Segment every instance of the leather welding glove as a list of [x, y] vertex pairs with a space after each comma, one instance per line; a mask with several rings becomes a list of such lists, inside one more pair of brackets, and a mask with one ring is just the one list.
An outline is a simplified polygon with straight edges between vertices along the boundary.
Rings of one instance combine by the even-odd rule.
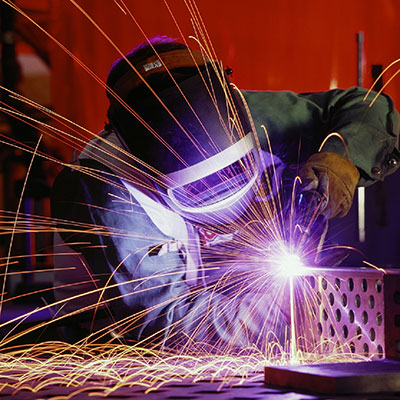
[[351, 206], [356, 186], [359, 180], [360, 176], [358, 169], [348, 160], [338, 154], [330, 152], [320, 152], [312, 155], [307, 161], [299, 173], [302, 182], [301, 191], [315, 190], [325, 199], [320, 209], [319, 213], [329, 219], [336, 217], [342, 217], [347, 214]]

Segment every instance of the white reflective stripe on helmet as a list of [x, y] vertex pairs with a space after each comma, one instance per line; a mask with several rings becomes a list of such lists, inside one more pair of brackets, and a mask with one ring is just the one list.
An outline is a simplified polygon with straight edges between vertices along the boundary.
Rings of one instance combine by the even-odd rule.
[[211, 157], [198, 163], [181, 170], [174, 172], [165, 175], [164, 181], [167, 185], [167, 187], [172, 189], [195, 181], [219, 171], [237, 161], [253, 150], [256, 150], [255, 140], [251, 131], [246, 136], [231, 146]]

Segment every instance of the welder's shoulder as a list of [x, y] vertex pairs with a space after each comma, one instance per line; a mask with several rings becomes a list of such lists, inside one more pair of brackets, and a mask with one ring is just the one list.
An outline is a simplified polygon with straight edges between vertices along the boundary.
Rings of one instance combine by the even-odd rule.
[[265, 124], [271, 133], [278, 132], [286, 132], [293, 128], [300, 129], [306, 126], [309, 131], [311, 123], [313, 128], [321, 121], [321, 115], [323, 110], [316, 104], [306, 97], [290, 91], [242, 91], [250, 111], [252, 117], [257, 128], [261, 124]]
[[378, 97], [376, 92], [357, 87], [351, 87], [347, 89], [334, 89], [326, 91], [308, 92], [297, 93], [289, 91], [242, 91], [242, 92], [252, 114], [257, 119], [259, 115], [271, 114], [278, 115], [285, 115], [301, 120], [308, 117], [310, 113], [315, 117], [319, 115], [322, 120], [326, 120], [332, 113], [344, 111], [352, 112], [366, 106], [373, 105], [369, 113], [370, 114], [386, 117], [393, 121], [394, 131], [398, 131], [399, 119], [398, 113], [390, 96], [381, 93]]
[[357, 102], [362, 101], [368, 92], [364, 89], [356, 87], [352, 87], [348, 89], [334, 89], [326, 91], [304, 92], [298, 93], [291, 91], [281, 90], [283, 91], [269, 91], [247, 90], [241, 90], [250, 108], [266, 106], [271, 107], [285, 107], [302, 105], [305, 106], [310, 103], [317, 107], [324, 108], [338, 101], [343, 98]]
[[379, 94], [373, 91], [358, 87], [351, 87], [346, 89], [334, 89], [326, 91], [310, 92], [301, 93], [297, 94], [298, 97], [306, 100], [314, 104], [324, 110], [330, 110], [330, 112], [334, 112], [336, 110], [346, 110], [359, 109], [363, 107], [369, 107], [370, 109], [369, 113], [372, 114], [387, 115], [397, 120], [398, 115], [392, 99], [389, 95], [383, 93]]
[[273, 91], [251, 90], [241, 90], [247, 103], [251, 108], [258, 107], [271, 107], [269, 106], [276, 107], [284, 105], [285, 106], [292, 105], [302, 100], [297, 93], [290, 91]]
[[[364, 103], [374, 99], [377, 93], [360, 87], [350, 87], [346, 89], [338, 88], [325, 91], [321, 91], [307, 92], [299, 93], [298, 96], [314, 103], [323, 108], [331, 107], [337, 104], [345, 103], [349, 106], [350, 105]], [[387, 96], [381, 96], [378, 101], [383, 104], [387, 104]]]
[[343, 126], [346, 121], [349, 125], [352, 121], [358, 121], [363, 123], [364, 127], [371, 126], [389, 134], [389, 136], [398, 136], [399, 132], [400, 124], [399, 114], [396, 109], [393, 100], [389, 95], [382, 93], [378, 93], [357, 87], [352, 87], [348, 89], [336, 89], [324, 92], [304, 93], [299, 94], [299, 96], [306, 98], [316, 104], [331, 116], [335, 115], [340, 117]]
[[313, 99], [306, 95], [289, 91], [248, 91], [242, 91], [242, 92], [252, 115], [256, 119], [260, 116], [264, 116], [276, 118], [284, 120], [292, 120], [295, 122], [307, 121], [310, 117], [310, 116], [323, 111], [320, 104]]

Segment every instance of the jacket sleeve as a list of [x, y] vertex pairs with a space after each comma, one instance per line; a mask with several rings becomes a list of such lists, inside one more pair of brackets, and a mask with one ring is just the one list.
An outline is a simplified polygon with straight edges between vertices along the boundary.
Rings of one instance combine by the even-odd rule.
[[[390, 97], [382, 94], [371, 104], [376, 93], [372, 92], [364, 102], [367, 90], [359, 88], [351, 88], [346, 90], [338, 89], [324, 92], [306, 93], [296, 94], [292, 92], [267, 92], [247, 91], [243, 92], [248, 103], [263, 149], [268, 150], [264, 131], [259, 128], [263, 123], [267, 128], [273, 151], [285, 161], [289, 163], [303, 162], [312, 154], [318, 151], [325, 139], [329, 136], [321, 151], [335, 152], [347, 158], [359, 169], [361, 178], [359, 184], [365, 186], [383, 178], [398, 168], [400, 158], [397, 144], [399, 132], [399, 116]], [[332, 133], [338, 133], [341, 138], [336, 135], [328, 136]]]
[[[64, 169], [57, 178], [53, 187], [52, 202], [52, 216], [58, 220], [58, 229], [65, 243], [82, 256], [91, 274], [97, 280], [99, 289], [98, 298], [107, 299], [107, 307], [114, 321], [119, 321], [113, 330], [137, 341], [156, 333], [156, 329], [166, 328], [171, 322], [171, 313], [167, 312], [179, 298], [189, 291], [184, 279], [185, 271], [183, 261], [178, 252], [169, 252], [161, 256], [157, 256], [157, 250], [163, 243], [167, 243], [172, 239], [162, 234], [152, 223], [143, 210], [129, 195], [118, 179], [110, 178], [112, 174], [99, 170], [99, 164], [89, 162], [85, 165], [99, 177], [93, 177], [72, 169]], [[185, 307], [181, 307], [180, 312], [185, 313]], [[84, 300], [79, 297], [78, 302]]]
[[[278, 337], [283, 337], [285, 322], [278, 307], [273, 302], [272, 289], [259, 292], [256, 296], [243, 286], [244, 274], [234, 268], [228, 279], [215, 281], [207, 286], [201, 281], [195, 286], [187, 284], [185, 274], [186, 268], [184, 254], [176, 249], [166, 252], [160, 252], [161, 246], [175, 239], [164, 235], [153, 223], [144, 211], [115, 180], [111, 185], [105, 182], [109, 177], [103, 173], [103, 180], [90, 177], [74, 170], [64, 170], [53, 187], [52, 212], [59, 222], [59, 228], [65, 242], [70, 243], [74, 250], [82, 254], [93, 275], [100, 281], [102, 287], [108, 286], [104, 293], [115, 320], [119, 321], [117, 332], [137, 342], [152, 344], [161, 342], [170, 347], [180, 347], [200, 345], [202, 350], [225, 350], [240, 349], [258, 343], [260, 347], [266, 343], [268, 332], [275, 331]], [[222, 265], [217, 259], [215, 263], [209, 263], [206, 267], [205, 274], [217, 267]], [[235, 287], [229, 290], [225, 285], [214, 282], [227, 282]], [[276, 296], [281, 296], [283, 292], [279, 289]], [[224, 268], [219, 277], [228, 272]], [[265, 281], [257, 277], [258, 281], [265, 285]], [[269, 304], [272, 311], [266, 313]], [[90, 169], [95, 171], [95, 164]]]

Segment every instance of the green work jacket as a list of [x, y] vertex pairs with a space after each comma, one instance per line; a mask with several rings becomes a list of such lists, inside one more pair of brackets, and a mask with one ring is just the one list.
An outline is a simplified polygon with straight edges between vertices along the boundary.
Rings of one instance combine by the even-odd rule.
[[330, 91], [298, 94], [288, 91], [273, 92], [267, 91], [242, 91], [249, 107], [262, 148], [268, 151], [270, 141], [273, 153], [289, 164], [303, 163], [312, 154], [318, 151], [322, 145], [321, 151], [334, 152], [350, 159], [360, 172], [359, 186], [367, 186], [395, 171], [399, 165], [400, 155], [398, 150], [399, 116], [390, 97], [382, 94], [376, 98], [376, 93], [371, 92], [365, 101], [364, 98], [367, 93], [365, 89], [355, 87], [346, 90], [338, 89]]

